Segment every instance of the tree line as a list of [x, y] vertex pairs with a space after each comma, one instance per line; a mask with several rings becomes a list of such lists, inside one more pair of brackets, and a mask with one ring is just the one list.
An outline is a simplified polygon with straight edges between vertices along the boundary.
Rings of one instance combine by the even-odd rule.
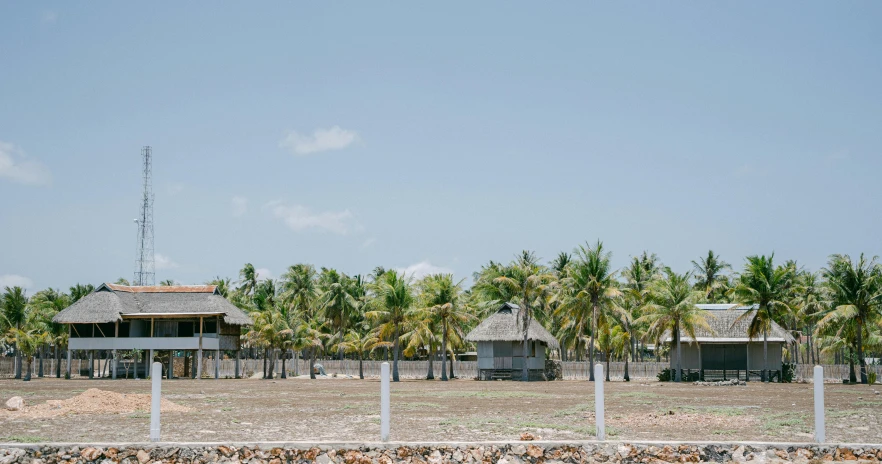
[[[695, 306], [701, 303], [735, 303], [750, 307], [737, 321], [748, 320], [749, 336], [764, 342], [763, 378], [768, 370], [767, 338], [774, 321], [794, 337], [785, 350], [786, 361], [800, 363], [849, 363], [851, 381], [868, 383], [867, 359], [882, 353], [882, 268], [876, 258], [831, 255], [825, 267], [817, 272], [808, 271], [794, 261], [775, 263], [774, 254], [748, 256], [738, 271], [712, 251], [692, 262], [692, 269], [679, 273], [664, 265], [655, 254], [645, 252], [630, 259], [626, 267], [616, 270], [611, 263], [612, 254], [598, 240], [544, 262], [531, 251], [523, 251], [507, 263], [490, 261], [473, 274], [469, 288], [452, 275], [440, 273], [418, 278], [379, 266], [366, 275], [348, 275], [335, 269], [303, 264], [291, 265], [279, 279], [259, 279], [253, 264], [246, 264], [235, 278], [217, 278], [207, 283], [217, 286], [222, 295], [251, 316], [255, 325], [242, 330], [243, 346], [264, 359], [264, 378], [274, 378], [275, 360], [282, 360], [281, 377], [287, 377], [286, 361], [301, 355], [310, 359], [310, 376], [314, 378], [314, 360], [329, 357], [357, 359], [362, 379], [362, 359], [392, 358], [392, 380], [399, 381], [398, 359], [429, 359], [428, 379], [433, 379], [433, 361], [442, 362], [441, 381], [453, 377], [452, 357], [471, 348], [464, 340], [466, 333], [505, 302], [518, 304], [524, 332], [533, 318], [549, 328], [562, 345], [557, 357], [565, 361], [624, 361], [628, 381], [628, 363], [668, 353], [676, 359], [675, 379], [681, 380], [679, 342], [670, 354], [665, 339], [680, 340], [681, 334], [694, 339], [697, 330], [711, 330], [708, 313]], [[8, 351], [18, 358], [16, 376], [20, 378], [23, 359], [29, 377], [35, 354], [40, 353], [40, 376], [44, 357], [65, 348], [67, 332], [50, 318], [94, 289], [89, 285], [77, 285], [64, 292], [54, 289], [41, 290], [29, 298], [20, 287], [7, 287], [0, 300], [0, 331]], [[60, 363], [56, 363], [56, 375], [60, 377]]]

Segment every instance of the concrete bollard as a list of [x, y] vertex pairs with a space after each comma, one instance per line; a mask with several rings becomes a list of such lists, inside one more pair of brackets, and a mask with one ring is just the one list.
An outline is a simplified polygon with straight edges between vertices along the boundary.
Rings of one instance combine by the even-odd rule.
[[596, 427], [596, 439], [600, 441], [605, 440], [604, 400], [604, 373], [602, 364], [595, 364], [595, 405]]
[[824, 375], [822, 366], [815, 366], [813, 371], [814, 375], [814, 404], [815, 426], [815, 441], [818, 443], [824, 443], [826, 438], [825, 435], [825, 417], [824, 394]]
[[150, 441], [155, 442], [160, 441], [160, 418], [161, 390], [162, 368], [162, 364], [158, 362], [154, 362], [152, 365], [152, 373], [151, 410], [150, 435]]
[[385, 442], [389, 440], [390, 432], [390, 366], [388, 362], [384, 362], [381, 366], [381, 400], [380, 404], [381, 422], [381, 428], [380, 435], [381, 441]]

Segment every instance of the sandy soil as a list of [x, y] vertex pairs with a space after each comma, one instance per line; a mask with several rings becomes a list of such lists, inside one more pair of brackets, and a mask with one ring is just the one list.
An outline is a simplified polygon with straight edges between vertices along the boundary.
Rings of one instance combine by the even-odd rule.
[[[379, 434], [379, 380], [250, 379], [246, 380], [176, 380], [163, 382], [164, 399], [191, 410], [163, 412], [163, 440], [196, 441], [273, 441], [278, 440], [375, 441]], [[513, 440], [526, 430], [545, 439], [593, 439], [593, 384], [583, 381], [534, 382], [422, 381], [409, 380], [392, 385], [393, 440]], [[642, 440], [723, 440], [812, 441], [812, 384], [779, 384], [717, 387], [651, 382], [615, 382], [606, 384], [608, 433], [612, 438]], [[103, 413], [73, 409], [46, 417], [0, 411], [0, 441], [146, 441], [149, 430], [148, 409], [130, 411], [112, 407]], [[831, 441], [882, 443], [882, 395], [876, 395], [872, 386], [827, 385], [828, 437]], [[67, 400], [91, 388], [126, 394], [149, 394], [150, 382], [142, 380], [76, 380], [36, 379], [29, 383], [0, 379], [0, 405], [12, 396], [22, 396], [31, 408], [45, 408], [49, 400]]]

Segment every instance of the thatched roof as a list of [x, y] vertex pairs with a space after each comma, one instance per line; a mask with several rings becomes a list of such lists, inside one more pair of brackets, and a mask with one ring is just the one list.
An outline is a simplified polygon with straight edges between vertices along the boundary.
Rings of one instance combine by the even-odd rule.
[[[498, 311], [483, 321], [466, 336], [466, 340], [471, 342], [488, 341], [523, 341], [522, 320], [520, 316], [520, 309], [516, 304], [504, 303]], [[527, 336], [528, 340], [535, 340], [543, 342], [553, 349], [559, 349], [559, 341], [550, 333], [535, 319], [531, 319]]]
[[215, 286], [124, 286], [112, 284], [103, 284], [92, 292], [57, 314], [53, 319], [54, 322], [66, 324], [77, 323], [103, 323], [119, 321], [125, 316], [174, 314], [213, 315], [222, 315], [226, 323], [236, 325], [249, 325], [253, 323], [246, 314], [219, 294]]
[[[751, 317], [747, 317], [740, 321], [735, 322], [741, 315], [754, 308], [749, 306], [740, 306], [736, 304], [700, 304], [696, 307], [706, 310], [706, 320], [713, 330], [712, 332], [705, 329], [697, 329], [695, 341], [684, 334], [681, 341], [714, 342], [728, 342], [745, 343], [749, 341], [757, 342], [763, 340], [762, 335], [749, 340], [747, 335]], [[767, 338], [769, 342], [792, 342], [793, 338], [788, 332], [779, 325], [773, 322]], [[667, 342], [672, 341], [669, 333], [662, 338]]]

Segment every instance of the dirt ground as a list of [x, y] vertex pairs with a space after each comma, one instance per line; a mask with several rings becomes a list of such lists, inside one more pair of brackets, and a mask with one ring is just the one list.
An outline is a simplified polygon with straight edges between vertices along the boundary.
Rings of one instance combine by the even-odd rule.
[[[162, 421], [163, 441], [376, 441], [379, 436], [379, 381], [350, 379], [278, 379], [274, 380], [163, 380], [164, 399], [190, 410], [163, 412]], [[594, 384], [584, 381], [566, 381], [523, 383], [506, 381], [488, 382], [457, 380], [449, 382], [410, 380], [392, 384], [392, 439], [405, 441], [514, 440], [526, 431], [550, 440], [592, 439], [594, 431]], [[606, 383], [607, 432], [610, 438], [640, 440], [716, 440], [812, 441], [812, 384], [778, 384], [716, 387], [654, 382]], [[147, 410], [120, 411], [118, 407], [106, 414], [70, 411], [50, 416], [0, 410], [0, 442], [29, 442], [146, 441], [150, 430]], [[829, 441], [882, 443], [882, 394], [882, 387], [826, 385]], [[31, 408], [50, 401], [69, 399], [93, 388], [126, 394], [150, 394], [150, 382], [142, 380], [76, 380], [36, 379], [29, 383], [0, 379], [0, 407], [10, 396], [22, 396]]]

